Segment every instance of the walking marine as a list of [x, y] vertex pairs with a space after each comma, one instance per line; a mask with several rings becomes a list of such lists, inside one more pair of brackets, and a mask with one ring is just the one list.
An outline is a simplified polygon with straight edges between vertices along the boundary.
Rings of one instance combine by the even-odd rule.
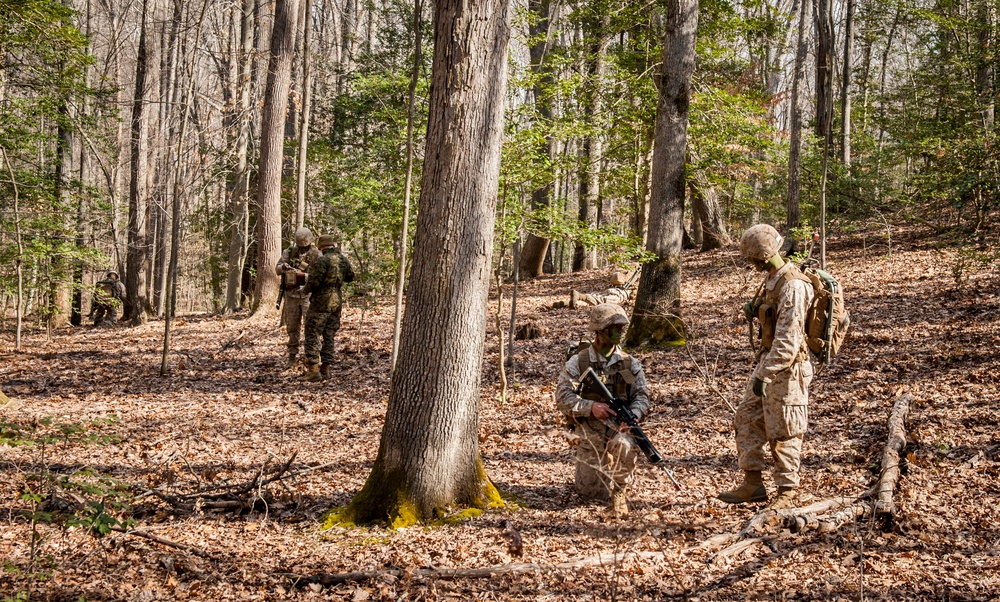
[[276, 267], [276, 274], [281, 277], [281, 295], [285, 298], [282, 320], [286, 327], [288, 336], [287, 351], [287, 365], [290, 369], [295, 366], [299, 350], [303, 319], [310, 306], [310, 294], [305, 288], [306, 275], [310, 267], [320, 256], [320, 252], [313, 244], [313, 235], [307, 227], [296, 229], [294, 236], [294, 244], [283, 250], [281, 257]]
[[95, 285], [90, 316], [94, 317], [93, 326], [112, 325], [117, 322], [119, 312], [126, 298], [126, 293], [124, 285], [120, 280], [117, 272], [109, 271], [104, 279], [99, 281]]
[[584, 497], [610, 501], [611, 510], [617, 516], [628, 514], [627, 489], [633, 478], [637, 454], [637, 445], [626, 426], [613, 421], [614, 411], [593, 388], [580, 388], [582, 377], [592, 369], [615, 397], [624, 399], [636, 420], [640, 422], [650, 406], [645, 375], [639, 361], [625, 353], [620, 346], [624, 330], [629, 321], [620, 305], [607, 303], [594, 306], [590, 313], [589, 328], [596, 333], [594, 343], [583, 346], [568, 359], [559, 377], [555, 400], [560, 411], [570, 419], [579, 438], [575, 474], [575, 488]]
[[311, 294], [305, 325], [305, 352], [308, 369], [302, 380], [314, 382], [328, 378], [334, 356], [334, 337], [341, 324], [342, 298], [342, 285], [354, 281], [355, 274], [347, 258], [336, 249], [334, 236], [324, 235], [319, 237], [317, 245], [322, 254], [310, 267], [303, 290], [307, 295]]
[[806, 339], [806, 318], [814, 293], [811, 282], [793, 263], [782, 258], [779, 253], [783, 241], [777, 231], [769, 225], [759, 224], [747, 230], [740, 240], [740, 255], [758, 270], [767, 272], [761, 301], [744, 309], [759, 319], [761, 338], [756, 354], [756, 363], [734, 417], [739, 468], [743, 471], [743, 483], [736, 489], [720, 493], [717, 498], [731, 504], [768, 501], [768, 493], [761, 479], [765, 466], [764, 445], [770, 448], [774, 463], [773, 476], [778, 493], [768, 506], [775, 509], [795, 507], [800, 478], [801, 452], [808, 419], [808, 389], [813, 376]]

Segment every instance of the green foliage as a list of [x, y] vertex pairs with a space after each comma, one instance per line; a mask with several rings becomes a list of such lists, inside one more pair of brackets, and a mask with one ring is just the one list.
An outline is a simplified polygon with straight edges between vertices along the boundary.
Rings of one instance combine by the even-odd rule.
[[[4, 83], [4, 95], [0, 107], [0, 141], [8, 161], [0, 161], [0, 193], [6, 201], [0, 214], [0, 228], [6, 232], [22, 231], [24, 251], [19, 253], [13, 236], [5, 236], [0, 243], [0, 288], [11, 293], [16, 286], [15, 265], [19, 259], [24, 268], [25, 282], [34, 282], [40, 291], [48, 291], [52, 282], [67, 282], [75, 262], [93, 265], [103, 263], [100, 253], [75, 246], [76, 230], [70, 217], [79, 203], [91, 198], [93, 191], [68, 178], [60, 182], [55, 171], [60, 144], [60, 130], [74, 132], [89, 119], [70, 115], [69, 107], [78, 106], [96, 93], [85, 85], [84, 73], [94, 60], [87, 52], [87, 40], [72, 23], [75, 13], [59, 0], [0, 0], [0, 78]], [[14, 187], [11, 178], [17, 183], [20, 219], [15, 218], [13, 209]], [[52, 307], [44, 307], [44, 313], [53, 311]]]

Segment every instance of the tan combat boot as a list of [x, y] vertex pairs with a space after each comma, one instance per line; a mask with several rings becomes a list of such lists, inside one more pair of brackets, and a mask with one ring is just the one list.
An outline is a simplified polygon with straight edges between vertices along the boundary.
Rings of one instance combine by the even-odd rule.
[[795, 487], [780, 486], [775, 497], [766, 507], [774, 510], [792, 508], [797, 507], [797, 493]]
[[763, 502], [767, 501], [767, 492], [763, 485], [761, 471], [744, 471], [744, 483], [738, 489], [723, 492], [718, 494], [717, 498], [724, 502], [731, 504], [741, 504], [751, 502]]
[[326, 380], [330, 378], [331, 370], [331, 366], [328, 364], [321, 364], [319, 368], [319, 373], [322, 380]]
[[297, 364], [297, 353], [289, 352], [286, 364], [286, 369], [290, 369], [294, 368]]
[[302, 381], [309, 382], [319, 382], [322, 378], [320, 374], [320, 369], [319, 364], [309, 363], [308, 366], [307, 371], [301, 378]]
[[616, 488], [611, 492], [611, 510], [614, 517], [619, 518], [623, 518], [629, 514], [629, 510], [625, 490]]

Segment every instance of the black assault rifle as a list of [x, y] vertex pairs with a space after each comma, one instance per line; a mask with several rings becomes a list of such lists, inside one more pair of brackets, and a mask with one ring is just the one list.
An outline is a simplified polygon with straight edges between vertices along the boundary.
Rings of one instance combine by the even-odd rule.
[[664, 459], [640, 427], [635, 416], [631, 411], [626, 400], [613, 396], [591, 367], [580, 378], [580, 392], [588, 390], [601, 396], [616, 414], [615, 419], [619, 422], [625, 424], [629, 427], [629, 433], [652, 465], [661, 468], [668, 476], [677, 490], [682, 490], [681, 486], [670, 471], [662, 463]]

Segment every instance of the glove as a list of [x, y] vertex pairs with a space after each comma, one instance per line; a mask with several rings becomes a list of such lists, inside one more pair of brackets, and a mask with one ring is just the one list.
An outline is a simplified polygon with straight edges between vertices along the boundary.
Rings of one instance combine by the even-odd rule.
[[746, 303], [743, 307], [743, 312], [745, 317], [747, 321], [752, 323], [755, 316], [755, 312], [753, 302], [751, 301]]
[[752, 392], [757, 396], [764, 397], [766, 390], [766, 382], [759, 378], [755, 377], [752, 384]]

